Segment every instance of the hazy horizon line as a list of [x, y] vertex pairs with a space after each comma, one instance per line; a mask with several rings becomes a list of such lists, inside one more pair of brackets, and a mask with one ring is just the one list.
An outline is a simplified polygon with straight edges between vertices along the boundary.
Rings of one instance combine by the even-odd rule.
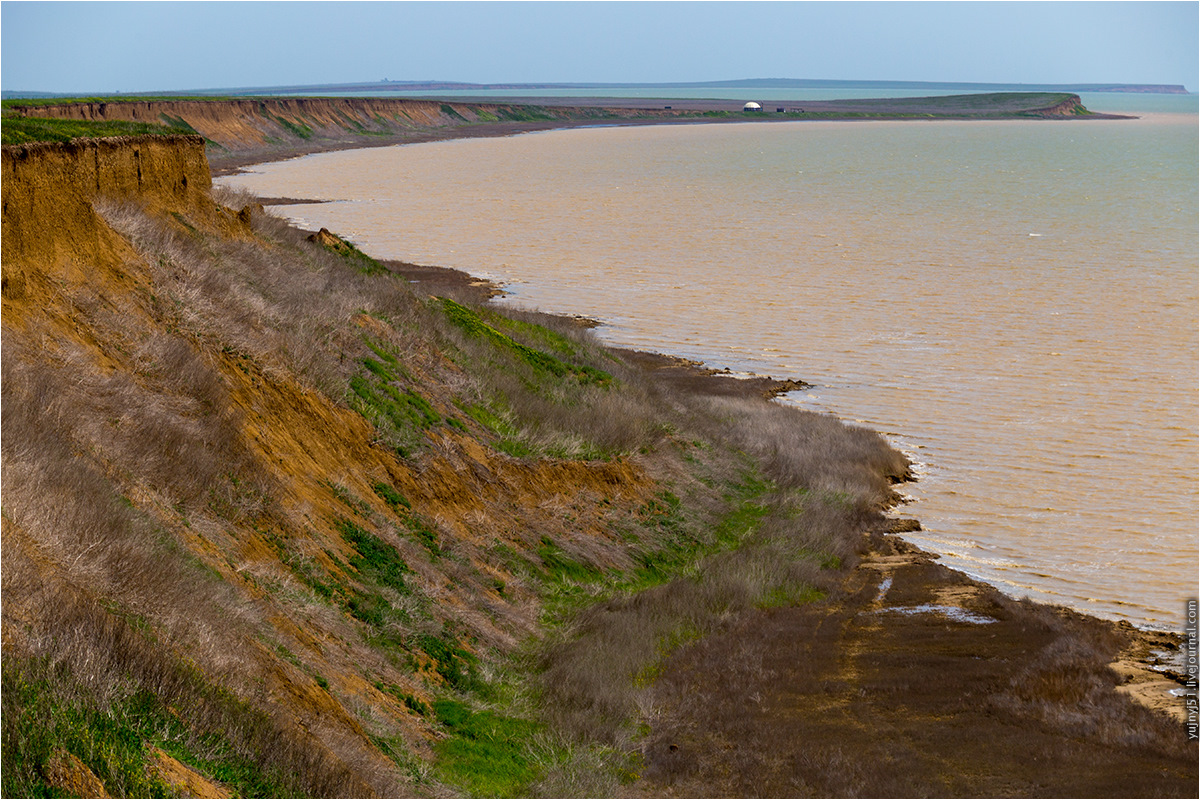
[[[394, 87], [392, 91], [428, 89], [472, 89], [487, 90], [510, 89], [680, 88], [759, 87], [782, 88], [866, 88], [877, 87], [910, 88], [970, 88], [979, 89], [1018, 88], [1030, 91], [1067, 91], [1118, 92], [1139, 90], [1144, 93], [1153, 93], [1149, 89], [1182, 89], [1183, 93], [1195, 94], [1183, 84], [1103, 82], [1036, 83], [1026, 82], [932, 81], [881, 79], [772, 78], [759, 77], [700, 81], [594, 81], [478, 82], [434, 79], [414, 80], [393, 80], [388, 78], [372, 81], [338, 81], [322, 83], [171, 89], [131, 92], [67, 92], [27, 89], [0, 90], [4, 99], [100, 96], [145, 96], [199, 94], [232, 94], [271, 91], [286, 93], [296, 93], [333, 87]], [[1178, 93], [1177, 90], [1156, 93]]]

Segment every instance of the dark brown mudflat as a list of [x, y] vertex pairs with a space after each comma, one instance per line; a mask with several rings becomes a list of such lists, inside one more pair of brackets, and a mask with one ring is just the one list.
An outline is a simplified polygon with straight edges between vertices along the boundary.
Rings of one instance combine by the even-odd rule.
[[[646, 766], [632, 792], [643, 796], [1016, 797], [1195, 797], [1197, 784], [1197, 749], [1180, 722], [1136, 704], [1114, 688], [1118, 680], [1107, 663], [1122, 646], [1122, 628], [1077, 614], [1009, 600], [896, 538], [875, 535], [871, 552], [850, 575], [843, 596], [823, 603], [761, 612], [674, 655], [656, 688], [658, 718], [646, 746]], [[942, 613], [907, 613], [900, 611], [926, 605], [953, 607], [973, 616], [958, 621]]]
[[393, 260], [380, 261], [391, 271], [403, 277], [413, 284], [414, 291], [421, 295], [450, 296], [456, 299], [477, 303], [483, 303], [492, 298], [503, 294], [502, 288], [494, 282], [473, 276], [461, 270], [451, 268], [419, 265]]
[[617, 352], [627, 361], [653, 374], [659, 382], [670, 386], [678, 391], [719, 396], [745, 396], [754, 395], [772, 397], [811, 386], [806, 382], [788, 379], [776, 379], [769, 376], [740, 376], [706, 367], [703, 363], [665, 354], [616, 348]]

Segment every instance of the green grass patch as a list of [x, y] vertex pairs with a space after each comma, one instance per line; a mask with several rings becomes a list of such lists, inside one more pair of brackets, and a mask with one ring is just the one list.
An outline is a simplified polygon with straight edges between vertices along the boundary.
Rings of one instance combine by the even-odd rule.
[[390, 684], [385, 684], [381, 681], [375, 681], [375, 687], [379, 690], [392, 695], [402, 702], [407, 708], [420, 716], [428, 716], [432, 713], [429, 706], [411, 694], [402, 690], [400, 687]]
[[582, 384], [607, 385], [612, 382], [611, 374], [590, 366], [569, 364], [547, 353], [519, 342], [485, 322], [477, 312], [447, 298], [442, 298], [443, 310], [450, 321], [470, 336], [487, 340], [502, 350], [506, 351], [538, 372], [558, 378], [572, 377]]
[[555, 582], [591, 583], [602, 579], [602, 572], [593, 566], [570, 557], [549, 538], [543, 537], [536, 551], [542, 563], [548, 581]]
[[682, 515], [682, 500], [669, 491], [663, 491], [639, 508], [636, 513], [640, 526], [652, 534], [651, 540], [655, 545], [635, 553], [635, 558], [639, 566], [632, 577], [632, 587], [646, 588], [666, 581], [678, 574], [701, 552], [702, 548], [698, 532], [691, 529]]
[[364, 337], [364, 341], [371, 350], [391, 368], [406, 378], [411, 378], [396, 355], [384, 346], [372, 341], [369, 337]]
[[[5, 658], [3, 665], [3, 701], [2, 794], [6, 797], [62, 797], [45, 779], [46, 768], [56, 754], [65, 751], [79, 758], [101, 781], [112, 796], [171, 797], [171, 790], [148, 769], [149, 748], [156, 747], [210, 778], [220, 781], [239, 795], [252, 797], [295, 796], [297, 788], [274, 770], [264, 769], [222, 733], [197, 721], [202, 716], [167, 703], [150, 691], [131, 685], [117, 687], [106, 701], [78, 685], [64, 667], [51, 665], [48, 661]], [[231, 694], [207, 685], [201, 677], [183, 668], [188, 683], [208, 698], [207, 703], [224, 708], [222, 723], [248, 726], [266, 724], [265, 717]], [[270, 754], [258, 752], [260, 760]]]
[[376, 495], [385, 502], [394, 513], [400, 516], [411, 509], [411, 503], [393, 487], [389, 484], [382, 482], [376, 482], [372, 484], [372, 488]]
[[154, 135], [159, 136], [178, 135], [182, 131], [157, 124], [120, 121], [95, 121], [23, 117], [15, 116], [4, 116], [0, 123], [0, 143], [7, 145], [40, 142], [67, 142], [77, 138], [105, 138], [123, 136]]
[[392, 589], [401, 594], [406, 594], [411, 591], [405, 582], [404, 577], [410, 570], [394, 547], [347, 519], [338, 519], [335, 524], [342, 536], [352, 545], [359, 555], [351, 557], [350, 564], [364, 576], [378, 584]]
[[271, 119], [277, 123], [294, 136], [306, 140], [310, 139], [313, 134], [313, 129], [308, 125], [289, 120], [281, 116], [272, 115], [266, 112], [264, 107], [260, 107], [264, 117]]
[[505, 121], [522, 122], [551, 121], [556, 117], [543, 107], [533, 106], [507, 106], [498, 109], [498, 116]]
[[371, 512], [371, 506], [340, 483], [335, 483], [328, 481], [323, 481], [324, 485], [328, 487], [337, 499], [348, 508], [360, 515], [364, 517], [368, 516]]
[[775, 488], [773, 483], [755, 471], [747, 471], [740, 483], [736, 484], [725, 497], [731, 508], [716, 527], [715, 532], [717, 542], [722, 549], [729, 549], [735, 547], [755, 530], [770, 511], [770, 506], [757, 501], [765, 494]]
[[[390, 272], [384, 265], [361, 250], [353, 242], [333, 234], [333, 242], [322, 241], [322, 246], [329, 251], [343, 257], [354, 265], [357, 270], [365, 274], [390, 274]], [[371, 133], [367, 130], [362, 133]]]
[[332, 602], [346, 593], [346, 587], [326, 570], [318, 561], [311, 557], [297, 552], [275, 530], [260, 531], [266, 541], [298, 580], [319, 598], [327, 602]]
[[159, 101], [193, 101], [216, 102], [243, 98], [208, 96], [170, 95], [105, 95], [103, 96], [84, 96], [37, 98], [14, 98], [0, 101], [0, 108], [7, 109], [18, 107], [41, 107], [93, 103], [127, 103]]
[[181, 133], [195, 135], [200, 135], [198, 131], [181, 117], [168, 114], [164, 112], [158, 115], [163, 124], [172, 129]]
[[542, 348], [554, 351], [569, 358], [578, 357], [579, 349], [576, 343], [567, 337], [542, 325], [521, 320], [511, 319], [494, 312], [487, 312], [489, 320], [493, 327], [500, 331], [522, 339], [527, 343], [532, 342]]
[[514, 438], [519, 437], [519, 431], [502, 416], [486, 406], [473, 404], [462, 408], [468, 416], [485, 428], [503, 437]]
[[432, 662], [434, 670], [445, 682], [451, 688], [458, 691], [467, 691], [483, 689], [478, 673], [478, 661], [475, 656], [465, 649], [447, 632], [440, 637], [425, 633], [415, 637], [415, 645], [425, 652]]
[[349, 400], [351, 407], [373, 422], [385, 435], [386, 439], [403, 457], [407, 457], [424, 442], [421, 432], [443, 422], [442, 417], [436, 412], [428, 401], [411, 388], [400, 388], [395, 385], [399, 380], [397, 372], [401, 370], [393, 357], [390, 365], [366, 356], [360, 361], [365, 371], [349, 379]]
[[362, 359], [362, 364], [381, 381], [388, 382], [397, 381], [397, 376], [381, 363], [370, 357]]
[[562, 622], [586, 606], [619, 595], [631, 595], [669, 582], [692, 571], [700, 561], [717, 553], [736, 548], [756, 531], [771, 509], [760, 498], [775, 486], [754, 470], [747, 470], [740, 482], [732, 485], [725, 497], [729, 509], [713, 524], [703, 524], [685, 516], [683, 500], [665, 489], [635, 511], [637, 528], [627, 535], [636, 567], [621, 572], [602, 572], [587, 565], [571, 562], [543, 542], [538, 554], [545, 568], [533, 576], [542, 579], [543, 621], [550, 625]]
[[427, 521], [418, 515], [413, 515], [408, 517], [405, 522], [406, 528], [421, 545], [426, 548], [434, 559], [441, 557], [443, 553], [437, 532], [429, 525]]
[[434, 744], [437, 761], [437, 772], [442, 780], [461, 789], [469, 795], [481, 797], [515, 797], [527, 794], [526, 789], [543, 774], [532, 754], [532, 741], [544, 727], [531, 721], [505, 716], [488, 710], [476, 711], [461, 701], [445, 699], [434, 702], [433, 711], [450, 736]]

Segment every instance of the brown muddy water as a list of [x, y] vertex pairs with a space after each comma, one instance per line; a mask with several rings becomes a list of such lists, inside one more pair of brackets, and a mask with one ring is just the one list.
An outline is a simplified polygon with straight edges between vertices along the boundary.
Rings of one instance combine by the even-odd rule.
[[1181, 627], [1184, 599], [1197, 593], [1197, 119], [1195, 114], [1150, 114], [1136, 121], [842, 122], [599, 128], [331, 153], [266, 165], [220, 181], [265, 195], [337, 201], [275, 210], [305, 227], [335, 229], [377, 257], [454, 267], [504, 282], [516, 304], [598, 318], [607, 342], [699, 358], [710, 365], [816, 384], [784, 400], [878, 429], [915, 460], [920, 478], [903, 512], [921, 519], [925, 530], [907, 537], [952, 566], [1008, 592], [1150, 627]]

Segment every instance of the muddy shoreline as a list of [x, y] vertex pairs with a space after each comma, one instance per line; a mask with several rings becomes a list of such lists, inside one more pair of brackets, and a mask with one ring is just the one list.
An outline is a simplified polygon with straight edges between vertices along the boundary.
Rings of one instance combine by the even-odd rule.
[[[690, 118], [675, 120], [664, 118], [642, 119], [630, 118], [610, 121], [584, 120], [559, 120], [523, 123], [488, 123], [442, 128], [418, 128], [396, 136], [380, 136], [367, 139], [357, 137], [340, 140], [323, 140], [294, 145], [274, 146], [234, 152], [224, 151], [210, 151], [208, 156], [213, 177], [235, 174], [252, 165], [282, 161], [320, 153], [476, 138], [494, 138], [554, 130], [594, 127], [600, 124], [615, 126], [670, 125], [741, 122]], [[288, 199], [293, 203], [321, 202], [295, 199]]]
[[[1131, 796], [1193, 796], [1197, 778], [1196, 743], [1187, 739], [1185, 696], [1170, 693], [1185, 686], [1185, 676], [1162, 670], [1162, 657], [1180, 653], [1185, 637], [1176, 633], [1146, 630], [1062, 608], [1011, 599], [995, 588], [939, 564], [938, 558], [899, 537], [920, 524], [913, 519], [891, 519], [885, 528], [865, 535], [859, 562], [846, 571], [841, 589], [824, 600], [802, 606], [760, 611], [731, 621], [726, 630], [675, 652], [654, 689], [654, 729], [643, 745], [644, 765], [628, 796]], [[675, 390], [706, 394], [771, 397], [806, 386], [767, 377], [740, 378], [670, 354], [611, 349]], [[418, 292], [453, 296], [481, 303], [503, 294], [503, 286], [459, 270], [385, 260], [387, 268], [411, 281]], [[312, 202], [293, 198], [261, 198], [266, 205]], [[844, 763], [845, 783], [830, 782]], [[574, 318], [574, 323], [591, 328], [596, 321]]]
[[[645, 768], [632, 793], [645, 797], [736, 796], [978, 796], [1079, 797], [1194, 796], [1197, 778], [1196, 743], [1188, 740], [1178, 709], [1161, 702], [1135, 705], [1126, 697], [1162, 678], [1139, 659], [1142, 652], [1178, 642], [1174, 637], [1142, 632], [1070, 611], [1009, 598], [938, 563], [935, 557], [894, 536], [875, 531], [858, 566], [849, 572], [837, 597], [827, 602], [770, 610], [732, 623], [729, 628], [673, 655], [654, 691], [657, 721], [645, 747]], [[1105, 656], [1124, 641], [1119, 660], [1110, 668]]]
[[[1071, 610], [1061, 609], [1062, 616], [1111, 628], [1125, 643], [1110, 664], [1117, 679], [1116, 687], [1140, 705], [1171, 717], [1182, 725], [1186, 718], [1185, 697], [1169, 693], [1186, 685], [1186, 677], [1163, 667], [1161, 654], [1180, 653], [1185, 639], [1181, 632], [1137, 629], [1132, 624], [1091, 617]], [[724, 396], [753, 396], [770, 398], [809, 387], [804, 381], [781, 380], [768, 376], [738, 376], [708, 367], [704, 363], [668, 354], [610, 347], [626, 361], [648, 372], [675, 391]], [[431, 294], [449, 294], [481, 304], [504, 294], [503, 286], [456, 269], [415, 265], [398, 261], [383, 261], [389, 269], [414, 283], [414, 289]], [[886, 531], [873, 537], [863, 562], [847, 580], [852, 583], [865, 581], [860, 570], [886, 570], [887, 559], [897, 554], [914, 563], [934, 564], [939, 556], [924, 551], [899, 537], [902, 533], [920, 530], [920, 521], [910, 518], [892, 518]], [[972, 587], [967, 592], [953, 593], [939, 605], [973, 614], [971, 600], [983, 596], [1002, 596], [995, 588], [939, 565], [941, 572], [928, 572], [922, 589], [933, 597], [945, 595], [943, 583]], [[590, 328], [600, 324], [594, 320], [571, 318], [577, 324]]]

